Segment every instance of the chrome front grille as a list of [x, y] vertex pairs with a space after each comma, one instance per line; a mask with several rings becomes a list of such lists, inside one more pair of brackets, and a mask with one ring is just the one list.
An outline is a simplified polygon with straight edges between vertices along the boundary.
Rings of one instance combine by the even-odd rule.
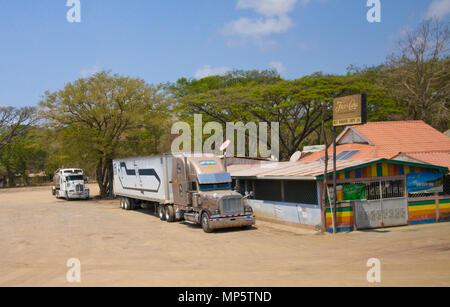
[[76, 192], [83, 192], [84, 190], [84, 185], [80, 184], [77, 184], [75, 188]]
[[226, 198], [222, 200], [223, 212], [224, 215], [234, 215], [243, 214], [243, 211], [242, 198]]

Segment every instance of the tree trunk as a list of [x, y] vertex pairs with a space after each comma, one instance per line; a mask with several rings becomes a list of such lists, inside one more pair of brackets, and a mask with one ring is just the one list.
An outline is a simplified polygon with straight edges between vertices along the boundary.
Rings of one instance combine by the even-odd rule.
[[13, 172], [8, 172], [8, 187], [11, 188], [15, 187], [16, 183], [15, 185], [15, 177]]
[[103, 199], [105, 199], [107, 194], [107, 187], [104, 182], [105, 173], [104, 171], [103, 164], [103, 160], [104, 159], [100, 158], [97, 164], [96, 169], [96, 178], [100, 191], [100, 197]]

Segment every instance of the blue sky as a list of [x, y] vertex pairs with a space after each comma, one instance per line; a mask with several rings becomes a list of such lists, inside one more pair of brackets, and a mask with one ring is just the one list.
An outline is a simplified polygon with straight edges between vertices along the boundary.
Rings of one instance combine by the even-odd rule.
[[367, 11], [366, 0], [123, 0], [81, 0], [81, 23], [69, 23], [65, 17], [69, 9], [66, 5], [67, 0], [0, 0], [0, 105], [24, 106], [36, 105], [46, 90], [53, 91], [63, 87], [66, 83], [106, 68], [116, 73], [142, 78], [151, 83], [174, 81], [181, 77], [199, 77], [232, 69], [264, 69], [276, 66], [284, 78], [293, 79], [318, 71], [343, 74], [351, 63], [359, 66], [379, 64], [394, 50], [396, 39], [400, 38], [404, 29], [413, 28], [425, 17], [435, 13], [448, 20], [450, 0], [381, 0], [381, 23], [369, 23], [366, 18]]

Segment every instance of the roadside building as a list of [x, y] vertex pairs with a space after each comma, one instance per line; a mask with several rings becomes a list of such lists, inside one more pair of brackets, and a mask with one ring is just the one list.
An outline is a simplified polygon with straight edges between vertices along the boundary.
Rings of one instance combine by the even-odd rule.
[[[450, 151], [450, 139], [421, 121], [370, 123], [365, 125], [346, 128], [338, 138], [337, 157], [337, 230], [342, 231], [445, 221], [450, 219], [450, 194], [447, 189], [448, 181], [448, 160], [444, 159]], [[327, 199], [326, 203], [321, 203], [321, 194], [324, 187], [324, 150], [310, 154], [296, 162], [267, 163], [247, 165], [243, 164], [231, 165], [228, 168], [240, 192], [246, 194], [253, 192], [254, 196], [249, 201], [259, 218], [317, 229], [321, 228], [332, 232], [332, 211], [328, 199], [332, 198], [332, 156], [329, 162]]]

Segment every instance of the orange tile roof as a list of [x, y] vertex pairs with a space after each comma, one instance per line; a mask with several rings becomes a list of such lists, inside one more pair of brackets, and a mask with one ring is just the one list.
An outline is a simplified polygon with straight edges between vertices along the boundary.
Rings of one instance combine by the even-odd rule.
[[[394, 122], [371, 122], [363, 125], [350, 127], [369, 141], [373, 145], [356, 143], [337, 145], [337, 154], [347, 150], [357, 150], [361, 151], [349, 160], [355, 160], [381, 158], [391, 159], [401, 152], [411, 152], [450, 151], [450, 138], [422, 121], [398, 121]], [[324, 150], [307, 156], [299, 161], [304, 162], [311, 162], [324, 157]], [[329, 153], [331, 156], [333, 151], [331, 147]]]
[[416, 160], [429, 164], [440, 166], [444, 166], [450, 168], [450, 151], [429, 151], [427, 152], [404, 152], [400, 153], [408, 156]]

